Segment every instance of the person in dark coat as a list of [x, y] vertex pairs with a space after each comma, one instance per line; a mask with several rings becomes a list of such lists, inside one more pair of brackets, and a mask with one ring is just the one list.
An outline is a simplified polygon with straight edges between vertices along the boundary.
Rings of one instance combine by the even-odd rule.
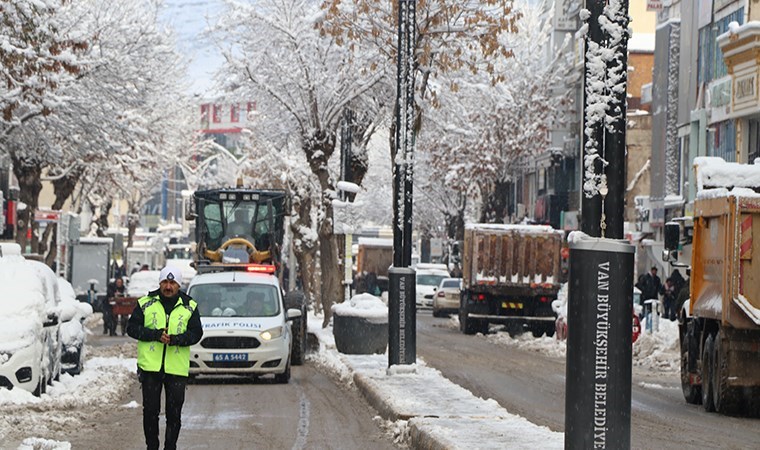
[[[642, 295], [641, 294], [642, 301], [653, 299], [659, 299], [658, 294], [664, 293], [664, 289], [657, 274], [658, 270], [656, 266], [652, 266], [649, 273], [640, 277], [635, 286], [641, 291]], [[645, 308], [646, 312], [651, 312], [651, 306], [645, 303]]]
[[102, 307], [104, 326], [103, 334], [110, 334], [110, 336], [116, 336], [116, 319], [113, 315], [113, 311], [111, 301], [114, 297], [126, 295], [126, 288], [122, 278], [118, 277], [108, 286], [106, 300], [103, 304]]
[[147, 450], [157, 450], [159, 446], [159, 416], [161, 408], [161, 394], [164, 389], [166, 397], [166, 429], [164, 450], [176, 450], [181, 424], [181, 413], [184, 402], [190, 362], [190, 347], [201, 340], [203, 333], [199, 311], [195, 300], [180, 290], [181, 284], [181, 270], [171, 267], [166, 267], [160, 272], [159, 289], [150, 292], [139, 300], [128, 322], [127, 332], [130, 337], [137, 339], [138, 375], [142, 385], [143, 399], [143, 426]]

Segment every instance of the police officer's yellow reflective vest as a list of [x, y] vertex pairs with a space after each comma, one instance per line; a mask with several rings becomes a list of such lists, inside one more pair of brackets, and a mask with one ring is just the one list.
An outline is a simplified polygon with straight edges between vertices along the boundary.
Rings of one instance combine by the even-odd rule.
[[[159, 341], [138, 341], [137, 347], [138, 353], [138, 367], [142, 370], [152, 372], [159, 372], [164, 362], [164, 373], [183, 376], [188, 376], [190, 350], [188, 346], [178, 346], [166, 345]], [[191, 299], [186, 306], [180, 297], [170, 313], [166, 313], [158, 295], [153, 296], [146, 296], [139, 299], [138, 303], [144, 314], [144, 327], [151, 329], [161, 329], [168, 328], [167, 334], [177, 335], [185, 332], [191, 316], [198, 304]]]

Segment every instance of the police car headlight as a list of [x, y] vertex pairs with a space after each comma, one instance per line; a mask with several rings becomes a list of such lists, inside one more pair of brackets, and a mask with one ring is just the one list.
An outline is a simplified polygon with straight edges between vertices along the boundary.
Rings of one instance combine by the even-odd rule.
[[282, 327], [277, 327], [263, 331], [260, 335], [261, 339], [265, 341], [268, 341], [273, 339], [278, 338], [282, 335]]
[[13, 355], [13, 351], [0, 351], [0, 364], [3, 364], [10, 360]]

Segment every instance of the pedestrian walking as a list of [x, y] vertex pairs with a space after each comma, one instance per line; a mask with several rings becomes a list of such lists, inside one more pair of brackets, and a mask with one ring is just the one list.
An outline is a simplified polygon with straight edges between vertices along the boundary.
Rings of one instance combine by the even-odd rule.
[[[642, 293], [641, 297], [644, 302], [651, 299], [658, 300], [658, 294], [664, 293], [664, 289], [657, 274], [658, 270], [656, 266], [652, 266], [649, 273], [640, 276], [636, 286]], [[651, 312], [651, 306], [645, 302], [645, 309], [646, 313]]]
[[138, 340], [137, 348], [138, 358], [138, 375], [141, 383], [143, 396], [143, 426], [147, 450], [157, 450], [159, 446], [159, 415], [161, 407], [161, 394], [163, 388], [166, 398], [166, 428], [164, 450], [176, 449], [181, 423], [181, 414], [189, 370], [190, 346], [200, 341], [203, 333], [197, 303], [181, 289], [181, 273], [179, 269], [167, 266], [161, 270], [159, 278], [159, 289], [150, 292], [139, 300], [128, 322], [127, 332], [129, 336]]

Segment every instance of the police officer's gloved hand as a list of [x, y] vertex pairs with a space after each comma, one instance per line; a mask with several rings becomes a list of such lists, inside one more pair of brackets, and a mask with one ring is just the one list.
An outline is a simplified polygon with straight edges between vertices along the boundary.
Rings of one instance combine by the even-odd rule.
[[151, 338], [154, 341], [160, 342], [163, 334], [163, 330], [159, 329], [157, 330], [151, 330], [152, 334]]

